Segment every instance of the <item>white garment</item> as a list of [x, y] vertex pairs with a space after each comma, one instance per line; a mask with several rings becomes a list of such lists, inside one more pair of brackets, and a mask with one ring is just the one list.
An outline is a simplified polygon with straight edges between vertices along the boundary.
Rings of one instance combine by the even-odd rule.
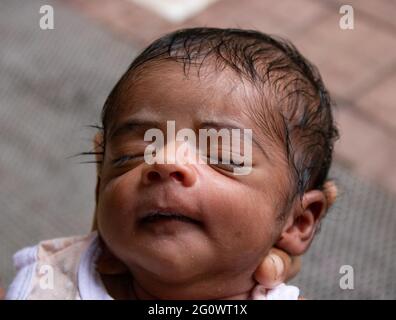
[[298, 300], [299, 296], [299, 290], [296, 286], [288, 285], [282, 283], [270, 290], [267, 290], [264, 286], [260, 285], [255, 285], [257, 286], [253, 289], [252, 296], [251, 300]]
[[78, 277], [78, 284], [81, 297], [82, 300], [114, 300], [107, 292], [98, 272], [96, 270], [96, 261], [99, 256], [101, 252], [100, 248], [98, 244], [98, 237], [95, 237], [90, 245], [83, 255], [79, 266]]
[[[42, 299], [71, 299], [94, 300], [114, 300], [107, 292], [98, 272], [96, 270], [96, 261], [101, 252], [100, 251], [99, 241], [96, 231], [86, 237], [57, 239], [41, 243], [36, 246], [23, 249], [17, 252], [14, 256], [14, 264], [17, 270], [17, 274], [9, 288], [6, 295], [6, 299], [11, 300]], [[299, 296], [299, 291], [298, 287], [286, 285], [282, 283], [272, 290], [266, 290], [263, 286], [258, 285], [253, 289], [251, 300], [297, 300]], [[60, 289], [55, 286], [53, 290], [58, 290], [58, 292], [46, 291], [39, 287], [40, 281], [39, 264], [40, 256], [44, 256], [46, 261], [51, 261], [50, 265], [54, 264], [55, 270], [61, 270], [58, 273], [54, 272], [54, 277], [58, 275], [62, 279], [57, 282], [62, 284]], [[83, 249], [73, 250], [74, 254], [80, 252], [80, 258], [71, 260], [76, 261], [75, 273], [71, 265], [58, 262], [67, 260], [67, 256], [60, 260], [58, 256], [68, 250], [73, 246], [78, 246]], [[46, 255], [42, 255], [43, 247], [46, 249]], [[57, 256], [57, 261], [51, 258]], [[66, 264], [70, 270], [65, 270]]]

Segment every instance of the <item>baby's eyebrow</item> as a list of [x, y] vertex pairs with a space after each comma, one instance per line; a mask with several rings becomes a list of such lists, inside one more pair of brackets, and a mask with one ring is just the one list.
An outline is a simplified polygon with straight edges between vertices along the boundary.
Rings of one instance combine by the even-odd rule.
[[109, 133], [108, 137], [110, 141], [118, 137], [128, 133], [131, 133], [145, 129], [156, 128], [160, 127], [160, 122], [147, 120], [135, 119], [131, 119], [114, 126], [109, 132]]
[[[226, 122], [212, 121], [205, 121], [201, 123], [200, 127], [203, 128], [213, 128], [217, 130], [226, 129], [230, 130], [234, 129], [238, 129], [239, 130], [243, 133], [245, 129], [249, 129], [247, 128], [242, 128], [235, 124]], [[252, 140], [253, 144], [261, 150], [268, 160], [269, 158], [267, 154], [264, 149], [254, 137], [252, 134]]]

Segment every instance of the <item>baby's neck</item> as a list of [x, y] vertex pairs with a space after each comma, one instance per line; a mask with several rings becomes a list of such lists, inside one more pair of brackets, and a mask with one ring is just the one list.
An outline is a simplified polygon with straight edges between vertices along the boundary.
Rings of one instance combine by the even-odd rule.
[[[213, 296], [209, 297], [205, 297], [204, 295], [200, 297], [182, 297], [178, 298], [179, 300], [184, 299], [198, 299], [202, 300], [206, 299], [215, 300], [247, 300], [250, 298], [251, 290], [249, 290], [244, 292], [234, 293], [230, 295], [214, 297]], [[139, 285], [135, 280], [133, 283], [133, 294], [132, 298], [136, 300], [158, 300], [159, 298], [151, 294], [141, 287]], [[175, 299], [177, 298], [173, 298], [171, 299]]]
[[217, 276], [213, 275], [183, 283], [172, 283], [164, 282], [157, 278], [145, 272], [134, 272], [134, 277], [132, 280], [132, 289], [134, 294], [134, 298], [140, 300], [160, 300], [164, 299], [183, 300], [246, 300], [250, 298], [251, 292], [256, 283], [253, 279], [251, 271], [230, 276], [222, 274]]
[[251, 292], [256, 283], [252, 279], [242, 280], [242, 276], [239, 280], [235, 278], [231, 281], [223, 281], [219, 284], [211, 283], [201, 283], [195, 286], [187, 285], [181, 285], [177, 286], [148, 281], [144, 279], [145, 285], [141, 285], [137, 279], [132, 278], [130, 274], [125, 274], [121, 275], [101, 275], [104, 284], [110, 296], [116, 299], [147, 300], [160, 300], [164, 299], [183, 300], [189, 299], [192, 300], [245, 300], [250, 299]]
[[153, 300], [172, 299], [177, 300], [188, 299], [193, 300], [197, 299], [204, 300], [245, 300], [250, 299], [252, 291], [257, 283], [253, 278], [255, 267], [230, 271], [219, 270], [215, 273], [207, 272], [200, 277], [184, 281], [171, 282], [167, 279], [162, 279], [157, 275], [135, 265], [130, 268], [115, 257], [110, 251], [103, 247], [103, 251], [97, 263], [98, 271], [107, 290], [110, 296], [116, 299]]

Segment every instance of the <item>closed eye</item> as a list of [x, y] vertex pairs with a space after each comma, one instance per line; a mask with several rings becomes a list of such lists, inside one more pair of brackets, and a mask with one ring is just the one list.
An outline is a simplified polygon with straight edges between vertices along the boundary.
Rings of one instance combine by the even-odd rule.
[[137, 161], [144, 160], [144, 156], [142, 155], [124, 155], [122, 156], [117, 158], [113, 160], [112, 159], [112, 164], [117, 167], [123, 166], [129, 162], [133, 161]]
[[219, 159], [208, 157], [208, 164], [211, 165], [216, 166], [220, 168], [225, 170], [232, 171], [236, 168], [241, 168], [245, 166], [244, 162], [240, 163], [236, 163], [231, 159], [230, 158], [227, 162], [222, 160], [220, 157]]

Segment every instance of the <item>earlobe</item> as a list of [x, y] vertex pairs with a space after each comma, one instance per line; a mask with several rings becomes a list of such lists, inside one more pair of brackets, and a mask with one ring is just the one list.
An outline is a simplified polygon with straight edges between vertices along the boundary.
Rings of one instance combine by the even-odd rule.
[[308, 248], [312, 240], [319, 223], [321, 219], [324, 215], [327, 209], [327, 206], [325, 194], [320, 190], [312, 190], [305, 193], [300, 203], [300, 201], [294, 205], [294, 208], [287, 219], [282, 232], [280, 238], [276, 244], [277, 247], [284, 250], [294, 256], [302, 255]]

